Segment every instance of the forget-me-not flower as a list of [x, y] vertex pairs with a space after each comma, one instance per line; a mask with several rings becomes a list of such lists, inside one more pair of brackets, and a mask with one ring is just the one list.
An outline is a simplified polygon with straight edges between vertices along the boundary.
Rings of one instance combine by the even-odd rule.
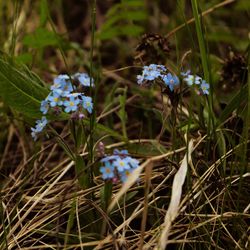
[[199, 85], [201, 83], [202, 79], [202, 78], [196, 75], [189, 75], [183, 79], [186, 83], [190, 86], [194, 84]]
[[100, 172], [102, 173], [102, 177], [105, 181], [107, 179], [111, 179], [115, 176], [114, 171], [114, 167], [110, 162], [106, 162], [104, 166], [100, 168]]
[[124, 183], [125, 181], [126, 183], [126, 181], [133, 171], [132, 169], [127, 169], [125, 170], [121, 173], [120, 174], [121, 181]]
[[105, 156], [105, 157], [101, 159], [101, 163], [102, 161], [104, 163], [109, 161], [110, 162], [115, 161], [113, 160], [119, 159], [119, 156], [117, 155], [112, 155], [108, 156]]
[[169, 88], [172, 92], [173, 91], [175, 86], [179, 85], [179, 80], [177, 76], [170, 74], [172, 73], [167, 73], [169, 74], [163, 76], [162, 78], [164, 82]]
[[164, 65], [151, 64], [148, 66], [144, 66], [143, 68], [142, 75], [137, 75], [137, 82], [138, 84], [142, 84], [145, 81], [152, 81], [156, 79], [166, 72], [166, 69]]
[[210, 87], [208, 83], [204, 80], [203, 80], [200, 86], [200, 90], [204, 95], [208, 95], [209, 93], [209, 87]]
[[57, 75], [59, 76], [55, 77], [53, 81], [54, 83], [50, 88], [51, 90], [60, 89], [62, 88], [63, 84], [65, 84], [70, 79], [68, 75], [64, 74], [60, 75]]
[[31, 128], [31, 135], [35, 141], [37, 139], [37, 135], [42, 132], [42, 131], [45, 127], [47, 125], [48, 121], [44, 115], [41, 120], [37, 120], [36, 123], [36, 124], [35, 128]]
[[115, 160], [113, 164], [117, 169], [119, 172], [122, 172], [127, 169], [130, 169], [130, 166], [127, 159], [126, 158], [122, 159], [121, 158], [116, 160]]
[[131, 157], [126, 157], [128, 162], [129, 162], [129, 165], [134, 169], [138, 167], [139, 167], [139, 161], [138, 160]]
[[47, 124], [48, 122], [47, 118], [44, 116], [43, 116], [41, 120], [37, 120], [36, 123], [36, 130], [39, 132], [41, 132]]
[[80, 102], [80, 100], [74, 96], [70, 95], [69, 96], [69, 100], [64, 101], [63, 104], [65, 107], [65, 112], [70, 113], [68, 112], [75, 111], [78, 109], [78, 105]]
[[73, 77], [79, 81], [81, 85], [88, 87], [90, 86], [90, 82], [92, 87], [93, 85], [94, 87], [94, 79], [89, 77], [89, 75], [85, 73], [75, 73]]
[[[126, 182], [128, 175], [133, 172], [132, 171], [138, 167], [139, 167], [139, 161], [129, 156], [128, 155], [128, 151], [126, 150], [122, 150], [114, 149], [113, 154], [114, 155], [106, 156], [100, 160], [103, 164], [104, 162], [104, 166], [100, 169], [101, 173], [106, 173], [107, 170], [110, 177], [109, 178], [107, 174], [102, 177], [106, 180], [111, 178], [114, 184], [119, 178], [122, 182]], [[110, 170], [113, 170], [113, 174], [110, 173]], [[109, 169], [104, 168], [108, 165]]]
[[64, 103], [63, 102], [61, 98], [62, 91], [60, 90], [54, 90], [54, 91], [50, 93], [46, 99], [46, 100], [50, 101], [50, 105], [51, 107], [60, 106]]
[[82, 104], [85, 109], [90, 113], [92, 113], [93, 106], [92, 99], [92, 98], [87, 96], [83, 96], [82, 99]]
[[114, 149], [113, 154], [114, 152], [114, 155], [118, 154], [119, 155], [124, 155], [124, 156], [128, 155], [128, 150], [122, 150]]
[[48, 111], [50, 106], [48, 101], [47, 100], [43, 100], [41, 103], [40, 110], [43, 114], [47, 114]]

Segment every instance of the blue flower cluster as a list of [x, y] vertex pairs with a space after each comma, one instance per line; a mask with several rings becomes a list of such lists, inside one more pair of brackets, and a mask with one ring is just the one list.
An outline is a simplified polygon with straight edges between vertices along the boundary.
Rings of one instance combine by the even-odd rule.
[[192, 86], [193, 84], [199, 87], [199, 93], [204, 95], [208, 95], [209, 93], [209, 87], [210, 87], [208, 83], [199, 76], [190, 74], [190, 70], [186, 71], [188, 72], [183, 72], [180, 74], [184, 77], [183, 80], [184, 81], [188, 84], [186, 85]]
[[174, 87], [179, 85], [179, 78], [175, 75], [170, 74], [172, 73], [167, 73], [167, 70], [165, 66], [164, 65], [150, 64], [149, 66], [145, 66], [144, 65], [143, 70], [141, 75], [137, 75], [137, 83], [140, 85], [147, 81], [155, 81], [153, 80], [159, 79], [163, 81], [165, 86], [169, 88], [172, 91], [174, 91]]
[[101, 159], [101, 162], [105, 165], [100, 168], [100, 172], [102, 173], [102, 178], [105, 180], [111, 180], [115, 183], [119, 179], [123, 182], [125, 182], [130, 174], [138, 167], [139, 167], [139, 161], [129, 156], [127, 150], [123, 150], [119, 151], [120, 150], [116, 149], [113, 151], [113, 155], [107, 156]]
[[[145, 66], [144, 65], [143, 70], [141, 75], [137, 75], [137, 83], [140, 85], [144, 83], [149, 81], [160, 80], [163, 82], [165, 87], [167, 87], [173, 92], [175, 87], [179, 85], [180, 84], [180, 80], [177, 76], [167, 72], [167, 68], [163, 65], [151, 64], [149, 66]], [[190, 70], [181, 73], [182, 77], [183, 75], [183, 81], [185, 81], [189, 86], [196, 85], [199, 87], [199, 93], [204, 95], [208, 95], [209, 93], [209, 84], [199, 76], [190, 74]]]
[[[63, 111], [67, 113], [71, 113], [72, 118], [78, 118], [80, 119], [84, 117], [83, 111], [85, 110], [89, 113], [92, 113], [93, 105], [92, 98], [83, 94], [84, 93], [77, 92], [77, 87], [81, 86], [85, 87], [94, 86], [94, 82], [93, 78], [91, 78], [85, 73], [77, 73], [70, 77], [65, 74], [60, 75], [55, 78], [53, 84], [50, 88], [50, 92], [48, 96], [41, 102], [40, 109], [43, 115], [47, 114], [51, 108], [57, 114]], [[37, 135], [44, 129], [48, 122], [45, 116], [43, 116], [41, 120], [37, 120], [35, 128], [31, 128], [32, 133], [31, 134], [35, 141], [37, 139]], [[77, 82], [78, 86], [73, 85], [72, 81]]]

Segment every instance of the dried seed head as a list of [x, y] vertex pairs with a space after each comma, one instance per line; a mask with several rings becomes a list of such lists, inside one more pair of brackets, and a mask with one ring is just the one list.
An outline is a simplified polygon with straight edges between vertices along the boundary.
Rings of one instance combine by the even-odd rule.
[[170, 51], [170, 46], [168, 40], [162, 36], [158, 34], [144, 34], [141, 39], [140, 43], [137, 45], [136, 50], [137, 53], [134, 59], [136, 63], [140, 63], [143, 62], [144, 64], [155, 63], [157, 63], [156, 62], [160, 64], [165, 62], [166, 58]]

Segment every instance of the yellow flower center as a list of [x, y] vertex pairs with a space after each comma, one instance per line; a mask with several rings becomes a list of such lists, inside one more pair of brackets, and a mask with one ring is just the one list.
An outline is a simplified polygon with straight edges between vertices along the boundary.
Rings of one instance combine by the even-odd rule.
[[69, 104], [71, 107], [74, 106], [74, 102], [70, 102]]
[[128, 177], [130, 174], [131, 173], [127, 170], [125, 173], [126, 176]]
[[58, 98], [56, 97], [54, 97], [54, 102], [58, 102]]
[[112, 171], [108, 168], [106, 168], [106, 173], [110, 173]]
[[125, 165], [124, 162], [121, 161], [120, 164], [120, 166], [124, 167], [123, 166]]

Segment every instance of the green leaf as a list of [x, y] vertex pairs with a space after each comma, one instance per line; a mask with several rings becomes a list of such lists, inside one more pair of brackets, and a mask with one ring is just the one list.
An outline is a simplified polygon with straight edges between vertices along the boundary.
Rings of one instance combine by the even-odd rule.
[[109, 29], [104, 32], [99, 33], [99, 34], [98, 38], [102, 40], [110, 39], [111, 38], [124, 35], [127, 36], [133, 37], [134, 36], [138, 36], [144, 32], [144, 28], [138, 25], [123, 25], [125, 26], [118, 27], [114, 27], [111, 29]]
[[45, 28], [39, 27], [41, 28], [36, 29], [34, 33], [28, 34], [24, 37], [23, 42], [23, 44], [31, 47], [39, 49], [39, 48], [43, 48], [47, 46], [58, 46], [59, 44], [59, 37], [54, 33], [50, 31]]
[[15, 57], [16, 62], [18, 63], [22, 63], [27, 64], [31, 62], [32, 60], [32, 55], [29, 53], [23, 53]]
[[132, 154], [140, 155], [142, 157], [146, 157], [155, 156], [160, 154], [164, 154], [168, 152], [165, 147], [155, 140], [152, 140], [152, 141], [136, 144], [128, 144], [127, 149], [128, 147], [128, 151]]
[[138, 1], [132, 0], [134, 1], [123, 1], [120, 3], [116, 4], [111, 7], [106, 15], [106, 20], [102, 26], [98, 37], [102, 40], [109, 39], [115, 37], [124, 35], [127, 36], [137, 36], [144, 32], [144, 26], [139, 26], [136, 22], [145, 20], [147, 17], [147, 13], [145, 10], [145, 5], [143, 1]]
[[26, 68], [26, 72], [21, 71], [15, 66], [0, 58], [0, 95], [5, 103], [17, 111], [23, 114], [28, 117], [37, 119], [41, 117], [40, 104], [41, 100], [45, 99], [49, 92], [46, 88], [41, 86], [36, 77], [33, 73], [29, 71], [29, 75]]
[[100, 32], [104, 32], [108, 29], [113, 28], [112, 26], [116, 25], [120, 25], [116, 22], [124, 20], [125, 21], [138, 21], [145, 20], [147, 16], [145, 12], [139, 11], [125, 11], [117, 15], [116, 15], [110, 18], [102, 25], [101, 29], [102, 31]]
[[96, 124], [96, 128], [94, 129], [98, 130], [96, 132], [104, 133], [102, 132], [104, 132], [110, 135], [115, 138], [120, 139], [118, 140], [124, 141], [125, 139], [124, 137], [115, 131], [101, 124]]
[[78, 155], [76, 156], [75, 165], [76, 173], [79, 185], [84, 189], [86, 189], [90, 187], [90, 179], [89, 172], [86, 168], [85, 162], [84, 161], [82, 157], [83, 156]]
[[140, 8], [144, 7], [144, 2], [140, 0], [136, 1], [134, 0], [132, 1], [127, 1], [123, 3], [118, 3], [112, 6], [109, 10], [106, 15], [106, 17], [110, 17], [121, 13], [125, 8], [129, 8], [133, 7], [136, 8]]

